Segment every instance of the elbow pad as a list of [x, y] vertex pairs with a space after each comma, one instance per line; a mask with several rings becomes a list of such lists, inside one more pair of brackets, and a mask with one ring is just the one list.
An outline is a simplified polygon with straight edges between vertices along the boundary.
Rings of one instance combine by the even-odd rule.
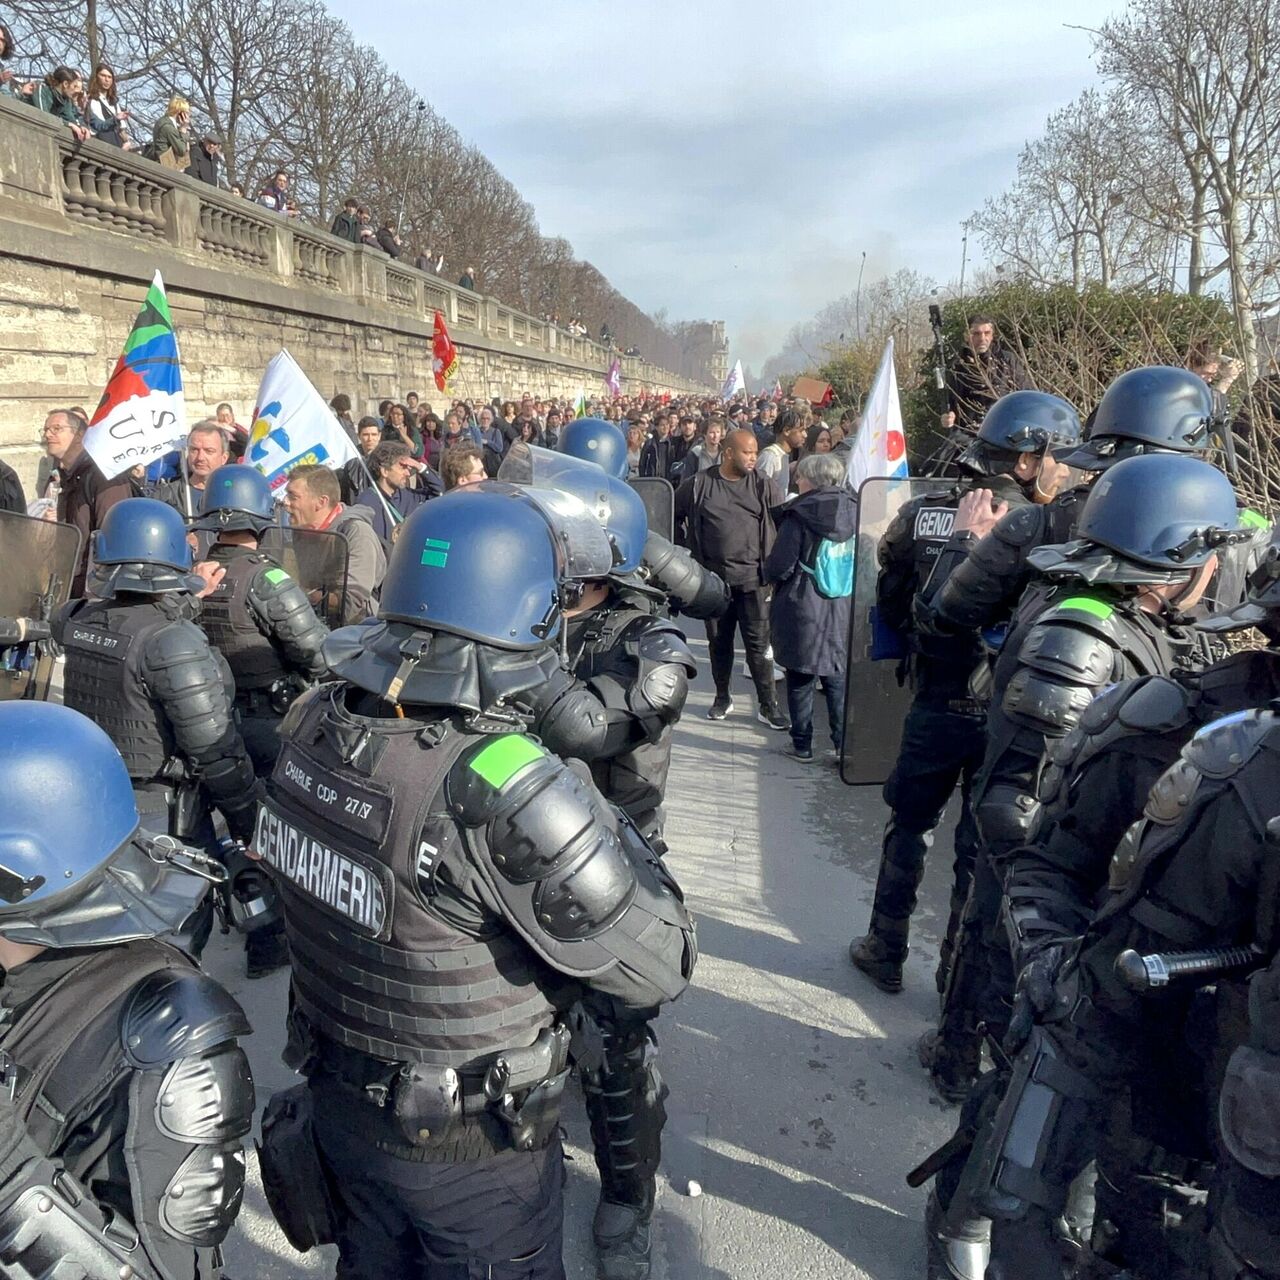
[[651, 582], [665, 593], [680, 612], [697, 619], [718, 618], [728, 607], [730, 597], [728, 587], [719, 576], [699, 564], [685, 551], [651, 530], [646, 541], [643, 557]]
[[608, 718], [598, 698], [583, 684], [560, 667], [554, 676], [525, 695], [535, 718], [529, 729], [557, 756], [577, 758], [589, 762], [595, 760], [604, 752], [608, 730]]
[[321, 651], [329, 629], [321, 622], [301, 588], [282, 569], [269, 569], [258, 574], [248, 593], [248, 601], [265, 633], [280, 646], [290, 664], [309, 677], [320, 678], [327, 670]]

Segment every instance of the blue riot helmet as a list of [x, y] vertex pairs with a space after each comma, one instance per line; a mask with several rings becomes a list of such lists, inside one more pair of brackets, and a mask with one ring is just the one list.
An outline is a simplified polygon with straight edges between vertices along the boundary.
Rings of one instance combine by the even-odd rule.
[[0, 703], [0, 824], [0, 935], [11, 941], [57, 948], [105, 945], [155, 936], [178, 928], [188, 919], [217, 873], [209, 861], [170, 838], [141, 830], [129, 773], [110, 738], [87, 717], [60, 705], [34, 701]]
[[560, 632], [562, 584], [570, 578], [602, 577], [610, 571], [613, 551], [596, 517], [576, 498], [562, 492], [529, 490], [496, 481], [449, 493], [420, 507], [402, 524], [383, 582], [378, 619], [407, 623], [421, 629], [447, 633], [503, 649], [528, 650], [549, 645]]
[[181, 515], [167, 504], [148, 498], [131, 498], [120, 502], [108, 510], [94, 540], [94, 587], [100, 596], [107, 598], [121, 592], [149, 594], [177, 591], [198, 592], [204, 585], [202, 579], [192, 573], [193, 555], [187, 539], [187, 528]]
[[986, 476], [1008, 472], [1016, 464], [1018, 455], [1026, 453], [1046, 454], [1074, 448], [1080, 443], [1082, 428], [1078, 414], [1067, 401], [1048, 393], [1031, 390], [1020, 390], [1008, 394], [995, 401], [988, 410], [976, 436], [958, 460], [958, 466], [971, 473]]
[[228, 464], [213, 471], [207, 479], [198, 515], [191, 525], [193, 529], [217, 533], [224, 531], [250, 531], [259, 536], [275, 523], [275, 500], [270, 486], [265, 476], [253, 467], [241, 464]]
[[1168, 366], [1152, 366], [1130, 370], [1116, 378], [1105, 391], [1093, 415], [1086, 443], [1060, 459], [1067, 465], [1093, 471], [1102, 470], [1121, 459], [1143, 453], [1202, 453], [1210, 446], [1216, 411], [1214, 393], [1201, 377], [1185, 369]]
[[573, 495], [592, 511], [608, 535], [614, 551], [612, 572], [619, 575], [635, 572], [640, 566], [648, 533], [647, 513], [639, 496], [628, 484], [604, 473], [600, 467], [573, 456], [516, 441], [511, 446], [498, 471], [498, 479], [540, 490], [555, 490]]
[[608, 474], [619, 480], [625, 480], [628, 474], [627, 443], [625, 434], [616, 424], [599, 418], [584, 418], [570, 421], [561, 429], [557, 447], [559, 452], [599, 465]]
[[1176, 454], [1161, 453], [1135, 456], [1115, 463], [1092, 485], [1077, 524], [1075, 541], [1039, 548], [1031, 554], [1031, 564], [1052, 577], [1061, 572], [1091, 581], [1134, 584], [1174, 581], [1205, 564], [1218, 549], [1254, 537], [1252, 529], [1241, 529], [1235, 492], [1224, 473], [1201, 459]]

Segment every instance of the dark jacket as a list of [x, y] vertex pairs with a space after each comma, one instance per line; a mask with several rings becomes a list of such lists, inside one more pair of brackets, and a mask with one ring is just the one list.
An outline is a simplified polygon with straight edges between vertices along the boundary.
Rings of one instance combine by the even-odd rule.
[[403, 248], [397, 241], [394, 231], [386, 227], [382, 227], [376, 232], [377, 244], [392, 258], [399, 258]]
[[6, 463], [0, 460], [0, 511], [4, 511], [26, 515], [27, 505], [22, 485], [15, 470]]
[[331, 234], [339, 238], [355, 243], [360, 243], [360, 237], [357, 219], [355, 214], [343, 211], [336, 215], [331, 226]]
[[1020, 357], [997, 343], [980, 356], [966, 345], [947, 370], [946, 389], [948, 411], [956, 414], [956, 426], [976, 431], [991, 404], [1004, 395], [1016, 390], [1032, 388], [1032, 383]]
[[[360, 494], [356, 501], [358, 505], [369, 509], [372, 515], [372, 524], [375, 532], [390, 546], [392, 539], [392, 530], [399, 522], [388, 516], [386, 506], [380, 498], [378, 489], [367, 487]], [[390, 495], [384, 495], [386, 502], [402, 519], [407, 517], [428, 499], [428, 493], [407, 488], [398, 488]]]
[[475, 279], [469, 274], [465, 274], [458, 280], [458, 286], [473, 291], [475, 290]]
[[[683, 529], [683, 543], [699, 563], [729, 580], [724, 571], [726, 566], [707, 560], [702, 529], [703, 507], [709, 487], [718, 473], [718, 468], [708, 468], [685, 480], [675, 492], [674, 511], [677, 530]], [[775, 532], [771, 509], [777, 506], [782, 496], [769, 479], [753, 470], [746, 475], [741, 482], [751, 487], [758, 497], [761, 510], [760, 527], [761, 572], [773, 545]]]
[[778, 511], [777, 538], [765, 564], [764, 579], [775, 586], [770, 612], [772, 641], [776, 663], [785, 669], [822, 676], [844, 673], [851, 598], [828, 599], [817, 590], [812, 577], [802, 566], [812, 567], [819, 545], [824, 537], [841, 543], [854, 535], [856, 524], [856, 505], [850, 493], [840, 486], [814, 490], [797, 497]]
[[671, 437], [660, 440], [655, 437], [647, 440], [642, 447], [640, 457], [640, 476], [645, 477], [657, 477], [672, 480], [672, 458], [674, 443]]
[[57, 507], [58, 521], [75, 525], [81, 531], [82, 539], [79, 565], [72, 583], [71, 596], [75, 598], [84, 596], [93, 531], [100, 527], [107, 511], [118, 502], [134, 496], [134, 489], [127, 475], [108, 480], [102, 474], [87, 452], [82, 450], [62, 474], [62, 485]]
[[201, 141], [191, 147], [189, 163], [185, 171], [188, 175], [215, 187], [219, 186], [218, 157], [208, 152]]

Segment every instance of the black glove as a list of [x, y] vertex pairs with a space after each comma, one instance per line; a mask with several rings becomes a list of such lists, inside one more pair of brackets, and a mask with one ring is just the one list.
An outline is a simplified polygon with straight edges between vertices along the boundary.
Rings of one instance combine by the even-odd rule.
[[1056, 982], [1065, 962], [1067, 951], [1065, 944], [1055, 942], [1040, 949], [1022, 969], [1019, 975], [1009, 1027], [1003, 1045], [1005, 1052], [1012, 1058], [1018, 1054], [1029, 1037], [1033, 1026], [1053, 1007], [1057, 1000]]

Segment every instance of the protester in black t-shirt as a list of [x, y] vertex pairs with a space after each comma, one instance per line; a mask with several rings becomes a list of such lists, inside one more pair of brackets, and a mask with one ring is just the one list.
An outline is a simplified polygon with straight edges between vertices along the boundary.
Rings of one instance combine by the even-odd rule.
[[733, 709], [730, 687], [733, 665], [735, 627], [740, 632], [758, 699], [757, 719], [773, 728], [784, 731], [789, 725], [778, 705], [769, 648], [768, 605], [762, 570], [776, 534], [771, 509], [782, 500], [771, 480], [755, 471], [758, 443], [749, 428], [731, 431], [722, 445], [720, 465], [700, 471], [680, 485], [675, 498], [676, 523], [683, 526], [686, 545], [700, 564], [718, 574], [731, 588], [730, 608], [719, 618], [707, 622], [710, 663], [717, 694], [707, 717], [723, 720]]

